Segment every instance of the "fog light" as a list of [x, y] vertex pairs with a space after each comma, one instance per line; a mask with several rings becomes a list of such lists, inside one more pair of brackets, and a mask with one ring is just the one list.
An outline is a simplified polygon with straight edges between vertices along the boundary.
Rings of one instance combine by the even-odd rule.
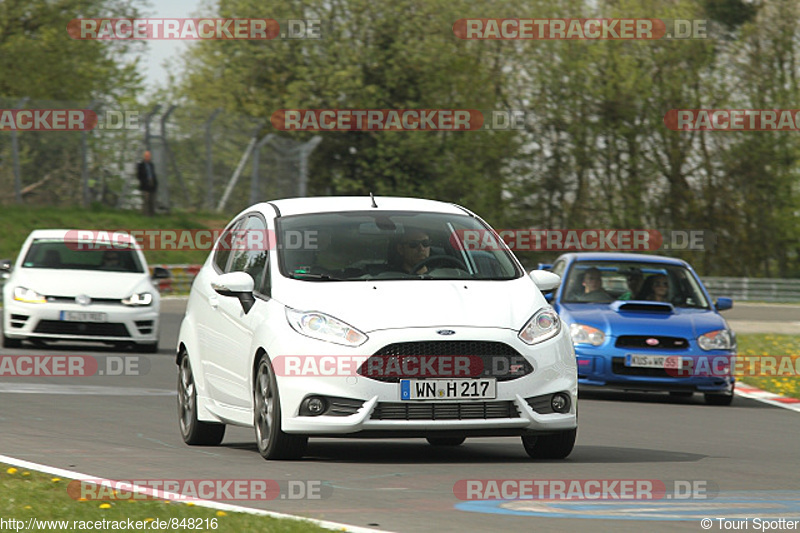
[[323, 412], [324, 408], [324, 402], [319, 398], [311, 398], [308, 403], [308, 408], [311, 414], [317, 415]]
[[558, 413], [568, 413], [570, 406], [570, 400], [568, 395], [564, 393], [557, 393], [552, 396], [551, 402], [551, 406], [553, 410]]
[[327, 408], [327, 402], [323, 397], [312, 396], [307, 398], [301, 403], [300, 414], [302, 416], [318, 416], [324, 414]]

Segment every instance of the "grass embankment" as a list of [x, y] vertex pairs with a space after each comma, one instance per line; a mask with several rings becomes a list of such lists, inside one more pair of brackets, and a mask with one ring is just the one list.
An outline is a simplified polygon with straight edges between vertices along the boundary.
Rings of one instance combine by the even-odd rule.
[[38, 529], [56, 531], [73, 529], [73, 521], [137, 521], [147, 522], [144, 531], [169, 530], [171, 528], [153, 528], [153, 520], [166, 521], [177, 519], [176, 526], [184, 520], [184, 527], [172, 527], [171, 530], [229, 532], [247, 531], [293, 533], [331, 531], [306, 522], [210, 509], [191, 504], [157, 500], [130, 499], [111, 501], [88, 500], [80, 501], [72, 498], [68, 492], [68, 487], [71, 480], [59, 478], [46, 474], [0, 464], [0, 517], [6, 520], [13, 519], [28, 523], [29, 519], [69, 521], [69, 527], [45, 526]]
[[[738, 353], [742, 356], [757, 356], [764, 355], [773, 356], [796, 355], [800, 354], [800, 336], [771, 334], [748, 334], [737, 336], [738, 344]], [[764, 390], [791, 397], [800, 398], [800, 375], [771, 377], [766, 376], [760, 377], [752, 377], [746, 376], [737, 378], [745, 383]]]
[[[198, 229], [222, 230], [231, 217], [216, 214], [179, 212], [147, 218], [137, 211], [122, 210], [99, 207], [84, 209], [76, 207], [36, 207], [16, 206], [3, 206], [0, 212], [0, 259], [15, 259], [26, 237], [35, 229], [136, 230], [169, 229], [169, 230]], [[208, 255], [209, 250], [184, 250], [145, 250], [146, 260], [151, 264], [184, 264], [203, 263]]]

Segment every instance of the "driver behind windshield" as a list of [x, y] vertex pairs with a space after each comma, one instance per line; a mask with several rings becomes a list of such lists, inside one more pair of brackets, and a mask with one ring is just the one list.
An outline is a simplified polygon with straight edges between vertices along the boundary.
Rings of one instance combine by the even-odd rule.
[[402, 236], [395, 247], [396, 254], [391, 254], [395, 257], [390, 257], [389, 261], [389, 265], [410, 274], [424, 274], [428, 272], [427, 266], [419, 267], [416, 272], [412, 272], [413, 267], [426, 259], [430, 256], [431, 242], [429, 236], [425, 231], [417, 229], [411, 229]]

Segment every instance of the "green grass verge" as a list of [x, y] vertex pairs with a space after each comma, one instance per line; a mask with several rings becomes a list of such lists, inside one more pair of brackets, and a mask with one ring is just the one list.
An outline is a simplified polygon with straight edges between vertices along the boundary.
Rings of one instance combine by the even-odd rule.
[[[70, 522], [67, 531], [73, 527], [72, 521], [135, 521], [154, 521], [186, 520], [185, 525], [204, 525], [200, 528], [188, 527], [179, 528], [185, 531], [237, 532], [241, 531], [294, 533], [307, 532], [327, 532], [331, 531], [307, 522], [216, 510], [189, 504], [158, 500], [82, 501], [75, 500], [68, 494], [67, 487], [71, 480], [58, 478], [50, 475], [0, 463], [0, 517], [6, 520], [13, 519], [27, 522], [32, 518], [40, 520], [66, 520]], [[149, 523], [144, 531], [155, 531]], [[51, 529], [42, 526], [41, 530], [60, 530], [55, 527]], [[213, 528], [211, 520], [215, 520], [217, 527]], [[172, 531], [179, 530], [173, 526]]]
[[[800, 354], [800, 336], [772, 334], [748, 334], [744, 335], [737, 335], [738, 349], [739, 354], [745, 356], [766, 355], [775, 356]], [[761, 389], [790, 397], [800, 398], [800, 376], [771, 377], [751, 377], [747, 376], [738, 378], [743, 382]]]
[[[74, 207], [36, 207], [35, 206], [3, 206], [0, 210], [0, 259], [12, 259], [16, 257], [25, 239], [34, 229], [85, 229], [92, 230], [147, 229], [223, 229], [230, 217], [206, 213], [175, 212], [171, 214], [146, 217], [137, 211], [133, 211], [94, 206], [89, 209]], [[159, 250], [144, 252], [149, 264], [166, 264], [203, 263], [208, 256], [209, 250]]]

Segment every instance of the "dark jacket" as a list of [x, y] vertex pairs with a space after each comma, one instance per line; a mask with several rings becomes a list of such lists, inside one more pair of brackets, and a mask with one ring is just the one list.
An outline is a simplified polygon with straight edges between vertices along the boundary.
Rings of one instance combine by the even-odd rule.
[[[138, 163], [137, 170], [137, 175], [140, 185], [140, 189], [143, 191], [156, 191], [157, 187], [157, 181], [154, 164], [151, 162], [142, 161]], [[148, 173], [148, 167], [149, 169], [149, 176]]]

